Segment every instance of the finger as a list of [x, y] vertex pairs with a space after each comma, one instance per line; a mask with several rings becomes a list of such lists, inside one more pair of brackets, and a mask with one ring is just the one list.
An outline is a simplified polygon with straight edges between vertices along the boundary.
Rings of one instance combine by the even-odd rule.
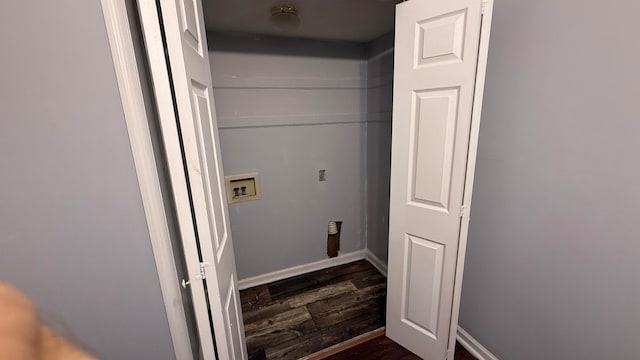
[[42, 348], [43, 360], [89, 360], [94, 358], [90, 356], [70, 343], [65, 339], [42, 325], [41, 330]]
[[39, 358], [40, 328], [40, 324], [33, 303], [22, 293], [11, 285], [0, 282], [0, 359], [21, 359], [30, 360]]

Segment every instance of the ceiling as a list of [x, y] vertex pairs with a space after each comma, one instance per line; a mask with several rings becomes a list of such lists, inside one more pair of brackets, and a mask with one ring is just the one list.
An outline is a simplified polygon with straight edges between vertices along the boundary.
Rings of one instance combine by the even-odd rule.
[[[368, 42], [392, 30], [394, 25], [394, 6], [400, 0], [292, 0], [288, 1], [268, 0], [203, 0], [206, 28], [210, 31], [231, 31], [302, 38], [336, 40], [362, 42]], [[283, 4], [291, 4], [298, 9], [300, 20], [300, 25], [297, 29], [290, 31], [282, 31], [270, 23], [270, 10], [272, 6]]]

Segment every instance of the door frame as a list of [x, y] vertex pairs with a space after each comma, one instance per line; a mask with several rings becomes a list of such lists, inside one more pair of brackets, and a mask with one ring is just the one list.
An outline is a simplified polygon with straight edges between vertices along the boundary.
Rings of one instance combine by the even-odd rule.
[[[180, 282], [173, 252], [165, 207], [148, 122], [136, 59], [125, 0], [101, 0], [101, 3], [124, 113], [151, 243], [175, 355], [179, 359], [193, 359], [193, 355], [180, 287]], [[470, 216], [469, 217], [476, 163], [480, 121], [483, 97], [483, 92], [474, 92], [469, 149], [463, 199], [464, 212], [461, 226], [454, 286], [453, 303], [447, 358], [451, 358], [455, 348], [455, 339], [462, 337], [458, 328], [459, 310]], [[493, 5], [493, 0], [483, 0], [483, 10], [477, 68], [475, 84], [476, 88], [484, 88]], [[204, 341], [216, 342], [211, 333], [212, 338]]]

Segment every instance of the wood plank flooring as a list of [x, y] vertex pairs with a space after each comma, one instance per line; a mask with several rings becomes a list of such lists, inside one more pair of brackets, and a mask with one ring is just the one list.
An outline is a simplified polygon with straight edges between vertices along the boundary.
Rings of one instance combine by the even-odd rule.
[[[351, 360], [355, 359], [378, 360], [421, 360], [416, 356], [401, 346], [384, 336], [380, 336], [351, 348], [342, 351], [338, 353], [325, 358], [325, 360]], [[478, 360], [472, 355], [458, 343], [456, 345], [455, 360]]]
[[[385, 326], [386, 278], [365, 260], [361, 260], [240, 291], [247, 346], [250, 360], [281, 360], [298, 359], [380, 328]], [[407, 350], [384, 336], [379, 336], [325, 358], [333, 360], [354, 359], [379, 360], [409, 360], [420, 359]], [[457, 343], [456, 348], [455, 360], [477, 360]]]
[[386, 278], [365, 260], [354, 262], [247, 289], [240, 292], [249, 360], [276, 359], [298, 359], [381, 327], [385, 325]]

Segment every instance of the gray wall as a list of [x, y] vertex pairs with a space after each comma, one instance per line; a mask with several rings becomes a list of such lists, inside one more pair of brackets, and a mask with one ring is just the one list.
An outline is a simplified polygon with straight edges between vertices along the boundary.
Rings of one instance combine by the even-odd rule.
[[[364, 45], [233, 34], [208, 33], [216, 111], [220, 130], [221, 150], [226, 175], [253, 172], [260, 173], [262, 200], [229, 205], [238, 276], [241, 279], [320, 260], [326, 259], [327, 223], [331, 220], [342, 220], [341, 254], [363, 249], [365, 245], [365, 154], [366, 70]], [[326, 182], [318, 182], [319, 169], [326, 169]]]
[[637, 339], [640, 332], [640, 231], [638, 227], [640, 196], [640, 140], [640, 126], [638, 104], [640, 97], [640, 51], [638, 46], [640, 2], [618, 0], [599, 6], [581, 1], [518, 1], [496, 1], [491, 41], [466, 265], [462, 293], [461, 326], [501, 359], [638, 359]]
[[170, 336], [153, 258], [103, 19], [99, 1], [75, 1], [67, 0], [31, 5], [21, 2], [3, 2], [0, 6], [0, 46], [2, 53], [0, 96], [0, 170], [0, 278], [16, 285], [34, 299], [44, 322], [102, 359], [170, 359], [174, 357]]
[[391, 127], [393, 80], [393, 52], [387, 51], [393, 48], [393, 33], [389, 33], [368, 44], [367, 79], [367, 109], [366, 150], [367, 171], [366, 182], [367, 218], [367, 248], [383, 262], [387, 263], [388, 245], [389, 193], [391, 152]]

